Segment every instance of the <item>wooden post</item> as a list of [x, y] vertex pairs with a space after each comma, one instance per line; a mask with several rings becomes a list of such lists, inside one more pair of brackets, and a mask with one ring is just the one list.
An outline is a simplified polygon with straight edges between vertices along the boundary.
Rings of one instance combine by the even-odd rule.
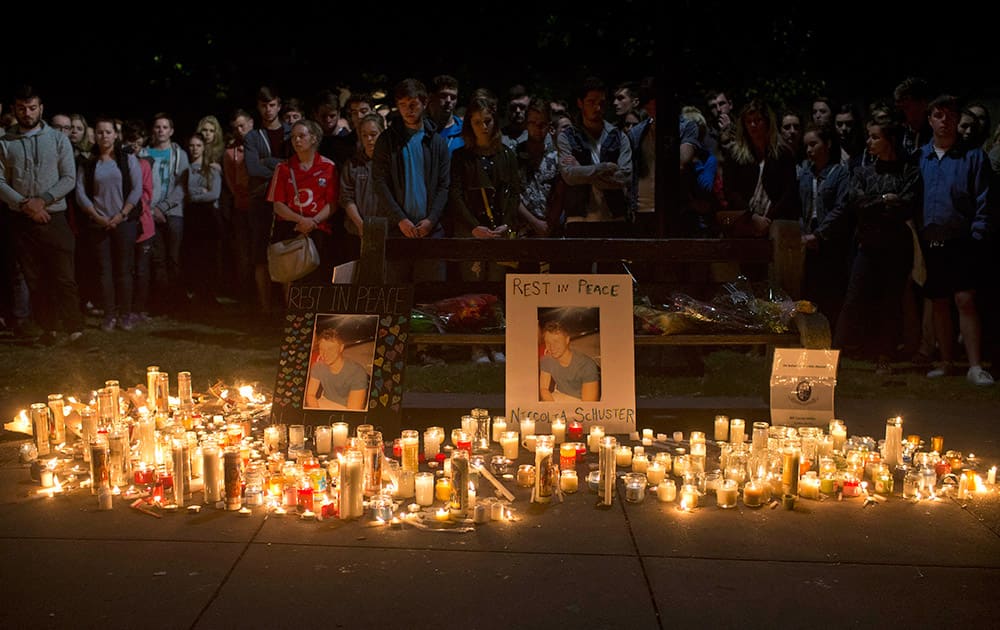
[[381, 285], [385, 283], [386, 272], [385, 243], [387, 235], [387, 220], [383, 217], [365, 217], [364, 226], [361, 242], [361, 253], [358, 272], [356, 277], [359, 284]]

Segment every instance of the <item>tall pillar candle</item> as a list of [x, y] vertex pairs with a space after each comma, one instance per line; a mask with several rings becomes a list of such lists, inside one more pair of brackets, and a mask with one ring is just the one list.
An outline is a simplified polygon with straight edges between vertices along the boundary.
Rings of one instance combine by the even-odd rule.
[[280, 448], [279, 428], [274, 425], [264, 428], [264, 452], [268, 455], [278, 452]]
[[768, 423], [764, 422], [754, 422], [752, 430], [751, 452], [758, 455], [767, 450], [768, 436]]
[[30, 408], [30, 416], [32, 423], [32, 427], [38, 458], [49, 455], [50, 451], [49, 433], [49, 415], [50, 411], [47, 403], [33, 403]]
[[588, 448], [591, 452], [598, 451], [602, 440], [605, 436], [605, 431], [604, 426], [596, 425], [591, 427], [588, 437]]
[[110, 479], [108, 443], [106, 434], [99, 433], [92, 436], [88, 445], [90, 456], [91, 494], [97, 495], [100, 488], [104, 488], [110, 490]]
[[902, 460], [902, 417], [890, 417], [886, 421], [883, 461], [893, 470]]
[[783, 452], [782, 479], [782, 489], [785, 495], [796, 495], [798, 492], [798, 488], [800, 464], [800, 448], [793, 446], [787, 446]]
[[536, 440], [535, 455], [535, 464], [536, 474], [534, 500], [541, 503], [550, 503], [554, 488], [554, 475], [553, 454], [554, 438], [550, 435], [539, 435]]
[[112, 486], [121, 486], [125, 484], [128, 476], [129, 452], [129, 445], [127, 429], [114, 429], [108, 434], [109, 456], [109, 465], [110, 481]]
[[600, 442], [597, 446], [599, 455], [599, 471], [600, 477], [598, 489], [598, 494], [604, 505], [612, 505], [616, 479], [616, 460], [617, 440], [612, 436], [608, 436], [600, 438]]
[[363, 491], [366, 497], [381, 494], [382, 471], [384, 462], [384, 447], [381, 432], [373, 430], [364, 434], [364, 465], [365, 475]]
[[364, 469], [364, 453], [354, 450], [348, 450], [345, 454], [340, 467], [340, 518], [345, 520], [362, 517], [363, 513]]
[[[91, 439], [97, 435], [97, 419], [91, 406], [86, 406], [80, 411], [81, 423], [81, 440], [83, 445], [84, 461], [90, 463], [90, 453], [89, 444]], [[155, 442], [154, 444], [154, 461], [155, 459]]]
[[714, 441], [728, 441], [729, 424], [729, 420], [728, 416], [722, 415], [716, 415], [714, 423]]
[[453, 514], [464, 515], [468, 512], [470, 506], [469, 485], [470, 478], [469, 474], [470, 470], [469, 452], [464, 449], [455, 449], [452, 453], [451, 458], [452, 480], [451, 497], [449, 506]]
[[745, 419], [733, 418], [730, 422], [730, 442], [734, 444], [742, 443], [745, 438]]
[[147, 383], [146, 406], [151, 416], [155, 416], [158, 411], [158, 402], [156, 396], [158, 378], [159, 370], [159, 366], [152, 366], [147, 366]]
[[241, 496], [242, 492], [240, 471], [241, 459], [239, 449], [235, 447], [227, 447], [224, 453], [224, 490], [226, 510], [231, 511], [236, 511], [241, 508], [242, 500]]
[[833, 441], [833, 450], [836, 451], [843, 452], [847, 436], [847, 431], [845, 423], [841, 420], [837, 419], [830, 420], [829, 431]]
[[289, 450], [304, 450], [305, 444], [305, 428], [303, 424], [289, 425]]
[[48, 405], [51, 412], [50, 441], [53, 445], [58, 445], [66, 442], [65, 423], [65, 411], [63, 398], [62, 394], [48, 394]]
[[185, 499], [191, 496], [191, 473], [189, 457], [190, 453], [186, 439], [182, 437], [174, 438], [172, 451], [173, 471], [174, 503], [182, 508], [185, 504]]
[[341, 450], [346, 447], [348, 435], [349, 427], [346, 422], [337, 422], [332, 425], [332, 447], [335, 449]]
[[222, 489], [221, 477], [222, 469], [219, 447], [212, 441], [208, 441], [202, 445], [204, 503], [213, 505], [223, 499], [221, 493]]
[[402, 452], [401, 463], [401, 467], [403, 471], [417, 472], [419, 465], [419, 433], [415, 430], [404, 430], [401, 434], [401, 446]]
[[436, 458], [440, 451], [440, 446], [443, 439], [443, 428], [439, 427], [431, 427], [424, 431], [424, 453], [426, 461], [431, 461]]

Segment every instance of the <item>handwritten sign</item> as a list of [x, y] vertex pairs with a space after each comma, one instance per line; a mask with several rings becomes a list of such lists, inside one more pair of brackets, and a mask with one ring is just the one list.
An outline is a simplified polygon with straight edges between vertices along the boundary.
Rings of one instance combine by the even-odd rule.
[[506, 277], [506, 343], [507, 357], [506, 380], [506, 412], [509, 422], [518, 423], [524, 419], [535, 420], [537, 433], [545, 433], [553, 420], [580, 421], [585, 426], [602, 425], [609, 434], [631, 433], [636, 427], [634, 372], [634, 349], [632, 305], [632, 280], [628, 275], [513, 274]]

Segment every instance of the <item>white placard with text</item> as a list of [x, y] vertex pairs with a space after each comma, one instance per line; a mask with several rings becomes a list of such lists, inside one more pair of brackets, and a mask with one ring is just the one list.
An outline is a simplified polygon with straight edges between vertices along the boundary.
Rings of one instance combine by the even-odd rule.
[[776, 348], [772, 368], [770, 393], [771, 423], [793, 426], [817, 426], [826, 427], [834, 416], [834, 394], [839, 356], [839, 350], [825, 350], [794, 348]]

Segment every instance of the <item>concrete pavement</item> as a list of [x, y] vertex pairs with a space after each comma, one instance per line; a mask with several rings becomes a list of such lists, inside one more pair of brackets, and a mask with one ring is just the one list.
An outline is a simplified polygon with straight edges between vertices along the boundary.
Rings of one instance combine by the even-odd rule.
[[[797, 509], [718, 509], [710, 495], [695, 512], [682, 512], [648, 494], [644, 503], [595, 507], [596, 495], [585, 488], [547, 507], [529, 504], [529, 491], [512, 484], [516, 522], [488, 522], [465, 534], [366, 526], [369, 520], [306, 522], [291, 516], [266, 518], [260, 507], [248, 518], [207, 508], [198, 514], [176, 513], [157, 519], [135, 511], [117, 498], [112, 512], [98, 512], [96, 498], [82, 492], [38, 498], [26, 468], [17, 462], [17, 439], [0, 442], [0, 586], [0, 628], [199, 628], [328, 626], [350, 628], [551, 628], [555, 624], [587, 628], [660, 628], [697, 623], [706, 627], [830, 627], [949, 623], [991, 627], [1000, 611], [1000, 497], [995, 493], [963, 503], [953, 500], [912, 503], [897, 497], [865, 509], [861, 499], [799, 501]], [[950, 402], [837, 400], [850, 434], [881, 436], [886, 416], [902, 414], [905, 434], [945, 435], [945, 447], [976, 453], [987, 467], [999, 463], [997, 410], [990, 405]], [[639, 425], [661, 432], [702, 430], [710, 435], [713, 414], [741, 411], [748, 420], [767, 420], [766, 406], [750, 398], [709, 401], [661, 400], [639, 405]], [[404, 422], [417, 429], [428, 424], [459, 425], [456, 410], [469, 409], [465, 400], [409, 398]], [[421, 402], [437, 404], [426, 413], [414, 406]], [[582, 478], [595, 454], [577, 467]], [[480, 497], [488, 495], [486, 482], [480, 482]]]

